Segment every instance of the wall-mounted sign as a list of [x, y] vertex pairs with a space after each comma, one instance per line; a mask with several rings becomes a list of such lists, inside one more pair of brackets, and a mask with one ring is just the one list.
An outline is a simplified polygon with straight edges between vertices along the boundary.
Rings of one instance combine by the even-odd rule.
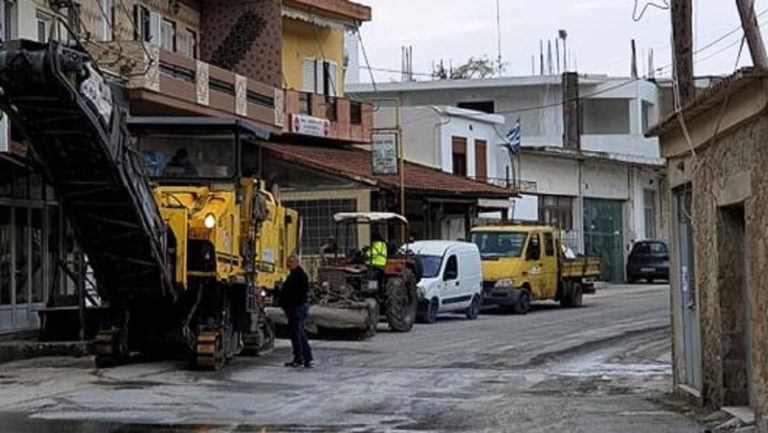
[[305, 115], [295, 114], [291, 114], [290, 119], [291, 133], [323, 137], [328, 137], [330, 134], [330, 120]]
[[389, 175], [398, 174], [398, 135], [394, 132], [388, 132], [384, 133], [376, 133], [372, 134], [372, 153], [373, 175]]

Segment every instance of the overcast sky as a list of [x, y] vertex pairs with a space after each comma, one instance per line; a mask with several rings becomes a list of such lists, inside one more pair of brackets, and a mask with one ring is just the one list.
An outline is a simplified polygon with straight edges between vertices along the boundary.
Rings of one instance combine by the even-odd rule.
[[[634, 0], [500, 0], [503, 61], [507, 64], [506, 75], [531, 75], [531, 55], [539, 56], [539, 39], [555, 39], [558, 29], [566, 29], [568, 33], [568, 46], [579, 72], [628, 76], [630, 71], [630, 40], [637, 39], [638, 58], [653, 48], [655, 68], [664, 67], [670, 63], [670, 24], [669, 11], [649, 7], [639, 23], [632, 20]], [[433, 63], [443, 59], [445, 63], [460, 64], [472, 56], [487, 56], [495, 60], [497, 52], [496, 0], [356, 0], [373, 7], [373, 21], [362, 26], [362, 37], [372, 67], [400, 70], [401, 46], [413, 46], [413, 68], [416, 73], [431, 73]], [[702, 51], [695, 58], [695, 74], [700, 75], [729, 73], [733, 71], [742, 35], [741, 30], [708, 47], [711, 43], [739, 26], [739, 19], [734, 0], [694, 0], [694, 46]], [[756, 0], [755, 5], [762, 27], [768, 24], [768, 0]], [[388, 81], [399, 78], [398, 74], [375, 72], [376, 81]], [[746, 47], [740, 65], [752, 64]], [[368, 72], [361, 69], [360, 80], [369, 81]], [[646, 59], [639, 68], [642, 75], [647, 69]], [[639, 10], [650, 0], [639, 0]]]

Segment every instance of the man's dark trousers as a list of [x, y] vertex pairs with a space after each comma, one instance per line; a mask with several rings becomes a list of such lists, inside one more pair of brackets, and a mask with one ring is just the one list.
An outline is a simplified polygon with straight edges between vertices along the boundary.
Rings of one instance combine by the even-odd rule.
[[305, 325], [309, 309], [309, 304], [304, 304], [299, 306], [293, 307], [285, 311], [288, 319], [293, 353], [293, 361], [299, 363], [308, 363], [313, 360], [312, 353], [305, 330]]

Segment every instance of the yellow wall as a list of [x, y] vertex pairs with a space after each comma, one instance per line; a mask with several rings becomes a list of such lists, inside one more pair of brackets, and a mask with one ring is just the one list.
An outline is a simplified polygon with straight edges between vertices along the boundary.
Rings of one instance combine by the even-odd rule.
[[343, 86], [344, 66], [344, 34], [342, 30], [317, 26], [303, 21], [287, 18], [283, 18], [283, 64], [284, 88], [296, 90], [302, 90], [302, 64], [304, 58], [321, 58], [335, 62], [338, 66], [336, 84], [337, 82], [339, 96], [343, 96], [344, 92]]

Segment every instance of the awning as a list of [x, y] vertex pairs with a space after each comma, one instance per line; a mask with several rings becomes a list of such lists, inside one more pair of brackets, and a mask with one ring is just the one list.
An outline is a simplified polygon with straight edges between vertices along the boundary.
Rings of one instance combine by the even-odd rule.
[[393, 220], [398, 220], [408, 225], [408, 220], [404, 217], [398, 214], [389, 212], [342, 212], [334, 215], [334, 220], [337, 222], [352, 221], [360, 223], [368, 223]]
[[282, 11], [282, 17], [292, 19], [303, 21], [320, 27], [332, 28], [333, 29], [354, 31], [356, 27], [353, 23], [334, 20], [330, 18], [326, 18], [290, 7], [283, 6]]
[[[265, 152], [276, 158], [287, 161], [307, 169], [352, 180], [359, 183], [395, 192], [400, 190], [400, 175], [374, 175], [372, 168], [372, 155], [370, 151], [352, 146], [324, 146], [302, 145], [268, 142], [263, 145]], [[507, 199], [518, 196], [515, 191], [465, 177], [447, 173], [437, 169], [406, 161], [404, 175], [405, 190], [408, 194], [429, 197], [437, 197], [471, 199]]]

